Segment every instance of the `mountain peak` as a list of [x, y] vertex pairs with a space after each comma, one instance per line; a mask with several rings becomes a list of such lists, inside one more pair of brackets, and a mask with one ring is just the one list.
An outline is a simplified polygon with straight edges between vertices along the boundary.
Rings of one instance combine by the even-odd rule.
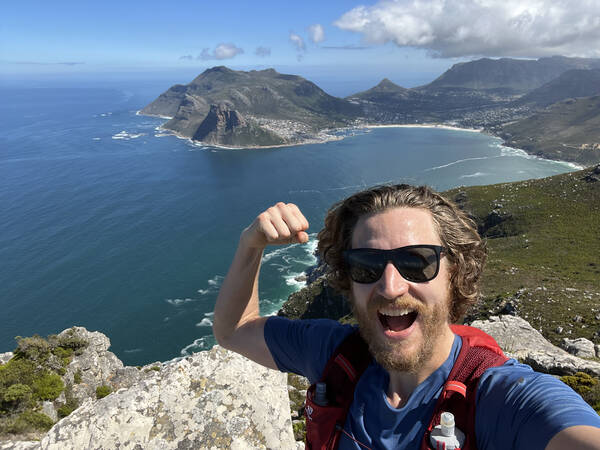
[[376, 88], [388, 90], [395, 90], [402, 89], [400, 86], [394, 83], [387, 78], [384, 78], [380, 83], [375, 86]]

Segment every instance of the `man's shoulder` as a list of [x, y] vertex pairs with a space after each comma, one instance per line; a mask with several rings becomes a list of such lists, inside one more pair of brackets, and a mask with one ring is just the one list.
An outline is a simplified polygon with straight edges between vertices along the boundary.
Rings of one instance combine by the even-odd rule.
[[274, 359], [280, 370], [302, 374], [311, 380], [318, 378], [330, 357], [343, 340], [357, 328], [353, 326], [341, 324], [337, 321], [326, 319], [306, 319], [296, 320], [273, 316], [266, 321], [264, 333], [265, 340]]

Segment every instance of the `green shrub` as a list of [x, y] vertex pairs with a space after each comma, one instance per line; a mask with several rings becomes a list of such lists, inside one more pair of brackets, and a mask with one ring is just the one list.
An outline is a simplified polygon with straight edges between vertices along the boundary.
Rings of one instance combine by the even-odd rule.
[[64, 383], [59, 375], [47, 371], [33, 381], [33, 390], [35, 398], [42, 400], [53, 400], [57, 398], [64, 389]]
[[69, 348], [70, 349], [66, 349], [62, 347], [56, 347], [52, 349], [52, 353], [58, 357], [61, 358], [68, 358], [73, 354], [73, 350]]
[[598, 379], [597, 379], [586, 373], [582, 372], [578, 372], [573, 375], [570, 375], [561, 377], [561, 380], [570, 387], [581, 395], [582, 395], [588, 392], [598, 383]]
[[32, 393], [32, 389], [28, 386], [23, 384], [13, 384], [4, 390], [2, 399], [6, 402], [13, 403], [27, 403], [31, 398]]
[[96, 395], [97, 399], [100, 399], [105, 397], [111, 393], [111, 389], [110, 386], [104, 385], [100, 386], [99, 385], [96, 389]]
[[32, 385], [33, 380], [36, 376], [37, 366], [34, 362], [23, 359], [17, 359], [13, 358], [7, 363], [1, 366], [0, 367], [0, 389], [5, 388], [13, 384], [17, 384]]
[[79, 369], [74, 373], [73, 378], [73, 382], [76, 384], [80, 384], [82, 380], [82, 374], [80, 369]]
[[565, 376], [561, 377], [561, 380], [581, 395], [584, 400], [600, 415], [600, 380], [584, 372], [578, 372], [573, 375]]
[[45, 339], [37, 335], [33, 335], [35, 336], [22, 338], [23, 337], [17, 337], [17, 347], [14, 352], [14, 356], [17, 358], [27, 359], [38, 362], [43, 362], [48, 358], [51, 348], [49, 342]]
[[66, 417], [76, 409], [79, 405], [78, 399], [74, 397], [73, 393], [72, 384], [67, 384], [64, 391], [65, 395], [65, 403], [58, 408], [57, 412], [60, 418]]
[[67, 333], [57, 338], [57, 346], [61, 347], [65, 349], [71, 349], [76, 355], [80, 355], [85, 348], [89, 345], [88, 341], [75, 335], [74, 329], [70, 329]]
[[11, 433], [17, 434], [35, 430], [42, 431], [47, 431], [52, 427], [54, 423], [51, 418], [46, 415], [45, 414], [33, 411], [25, 411], [17, 417], [17, 419], [9, 426], [7, 431]]

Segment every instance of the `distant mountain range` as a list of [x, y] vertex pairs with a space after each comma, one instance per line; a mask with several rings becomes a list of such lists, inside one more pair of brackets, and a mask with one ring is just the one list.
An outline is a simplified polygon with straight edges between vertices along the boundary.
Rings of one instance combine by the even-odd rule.
[[[592, 97], [600, 94], [600, 59], [571, 58], [556, 56], [537, 60], [497, 59], [485, 58], [455, 65], [431, 83], [411, 89], [398, 86], [386, 78], [371, 89], [343, 98], [330, 96], [313, 83], [299, 76], [281, 74], [272, 69], [245, 72], [232, 70], [222, 66], [208, 69], [186, 85], [175, 85], [141, 110], [141, 114], [166, 116], [171, 119], [162, 126], [178, 135], [208, 144], [243, 147], [286, 145], [304, 142], [318, 142], [335, 136], [329, 131], [344, 127], [382, 124], [442, 123], [481, 129], [506, 138], [513, 144], [538, 155], [588, 164], [600, 161], [600, 127], [595, 127], [597, 112], [595, 100], [569, 102], [568, 99]], [[586, 116], [582, 111], [584, 103], [588, 109]]]

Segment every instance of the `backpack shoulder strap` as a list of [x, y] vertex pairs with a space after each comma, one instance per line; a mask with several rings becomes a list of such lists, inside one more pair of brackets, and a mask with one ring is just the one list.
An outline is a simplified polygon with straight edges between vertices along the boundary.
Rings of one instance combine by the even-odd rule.
[[475, 424], [475, 407], [477, 387], [481, 375], [489, 368], [499, 366], [505, 363], [508, 359], [493, 338], [482, 331], [472, 327], [460, 325], [452, 325], [451, 330], [462, 338], [462, 347], [440, 395], [429, 425], [422, 442], [421, 449], [429, 449], [429, 437], [431, 430], [440, 423], [441, 412], [450, 412], [454, 414], [456, 426], [465, 433], [466, 439], [461, 450], [476, 449]]
[[324, 369], [321, 380], [327, 384], [328, 394], [329, 399], [339, 405], [346, 405], [349, 407], [353, 400], [353, 395], [355, 387], [360, 377], [370, 363], [372, 358], [369, 352], [367, 343], [362, 338], [357, 330], [348, 335], [333, 353]]
[[337, 448], [341, 432], [354, 397], [354, 391], [359, 379], [370, 363], [372, 358], [367, 345], [360, 335], [358, 329], [348, 335], [336, 349], [328, 361], [321, 377], [320, 381], [326, 383], [326, 390], [329, 403], [327, 406], [319, 406], [312, 401], [315, 390], [315, 384], [308, 389], [305, 409], [306, 421], [306, 449], [332, 449]]

